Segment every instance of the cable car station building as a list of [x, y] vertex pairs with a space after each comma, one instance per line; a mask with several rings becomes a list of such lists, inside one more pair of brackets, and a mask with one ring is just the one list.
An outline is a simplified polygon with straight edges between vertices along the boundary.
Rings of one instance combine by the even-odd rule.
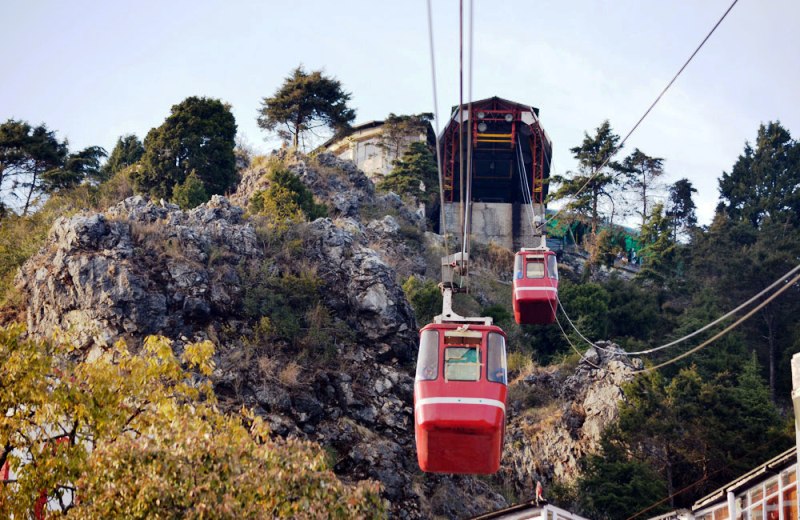
[[759, 466], [699, 500], [692, 506], [692, 510], [674, 511], [649, 520], [798, 520], [797, 481], [797, 449], [793, 447]]
[[[541, 125], [537, 108], [496, 97], [492, 97], [463, 106], [460, 111], [456, 106], [438, 141], [441, 155], [444, 208], [440, 215], [442, 229], [449, 233], [459, 234], [460, 222], [460, 202], [467, 197], [467, 189], [471, 190], [471, 221], [472, 239], [482, 243], [493, 242], [513, 250], [532, 246], [532, 235], [537, 235], [532, 222], [542, 223], [544, 218], [544, 203], [547, 192], [552, 152], [552, 143]], [[467, 169], [472, 166], [472, 185], [467, 185]]]

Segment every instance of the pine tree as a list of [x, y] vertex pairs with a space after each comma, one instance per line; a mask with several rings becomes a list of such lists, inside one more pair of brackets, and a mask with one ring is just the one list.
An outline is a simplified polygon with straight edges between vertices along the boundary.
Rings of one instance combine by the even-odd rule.
[[611, 188], [616, 183], [622, 168], [619, 164], [608, 160], [612, 155], [618, 151], [617, 144], [620, 138], [612, 130], [610, 124], [606, 119], [601, 126], [596, 129], [594, 136], [584, 133], [584, 139], [581, 145], [570, 149], [574, 156], [578, 161], [578, 172], [571, 172], [571, 177], [554, 176], [553, 181], [561, 184], [558, 190], [550, 197], [554, 200], [569, 199], [567, 208], [575, 210], [584, 215], [588, 214], [591, 224], [591, 233], [594, 240], [596, 236], [600, 213], [599, 203], [601, 195], [606, 197], [613, 203]]
[[662, 158], [648, 156], [637, 148], [623, 161], [622, 168], [625, 178], [623, 189], [629, 189], [635, 192], [639, 205], [636, 211], [641, 218], [643, 228], [650, 214], [648, 209], [654, 196], [658, 191], [659, 187], [657, 180], [664, 174]]
[[339, 80], [323, 75], [321, 71], [306, 72], [300, 65], [285, 80], [282, 86], [270, 97], [263, 98], [258, 123], [260, 127], [269, 132], [276, 132], [278, 136], [287, 141], [291, 140], [293, 147], [298, 149], [302, 136], [319, 128], [329, 128], [336, 133], [345, 130], [355, 118], [355, 111], [346, 105], [352, 95], [344, 91]]
[[395, 161], [392, 171], [376, 184], [379, 189], [385, 191], [392, 191], [400, 195], [409, 195], [419, 200], [424, 199], [427, 193], [429, 199], [436, 197], [437, 189], [437, 167], [435, 158], [429, 147], [425, 143], [417, 141], [411, 144], [401, 158]]
[[108, 159], [101, 169], [102, 180], [106, 180], [125, 168], [134, 164], [140, 160], [144, 153], [144, 146], [138, 137], [132, 133], [118, 138], [117, 142]]
[[666, 215], [670, 218], [673, 228], [673, 240], [677, 241], [680, 234], [684, 234], [691, 229], [697, 224], [696, 207], [691, 195], [697, 191], [686, 177], [675, 182], [669, 189], [669, 202]]
[[759, 227], [766, 220], [783, 223], [790, 223], [796, 227], [800, 224], [800, 146], [778, 122], [771, 122], [759, 128], [754, 148], [747, 142], [743, 155], [739, 156], [730, 173], [724, 172], [719, 182], [720, 202], [718, 209], [724, 211], [735, 220], [745, 220], [755, 227]]

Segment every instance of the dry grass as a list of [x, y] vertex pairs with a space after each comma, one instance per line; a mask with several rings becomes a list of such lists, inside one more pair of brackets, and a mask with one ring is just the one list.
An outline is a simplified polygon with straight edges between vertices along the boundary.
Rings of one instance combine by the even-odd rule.
[[508, 370], [511, 372], [516, 372], [517, 376], [512, 383], [518, 382], [535, 372], [537, 365], [532, 357], [522, 352], [512, 352], [508, 354]]
[[143, 244], [155, 241], [160, 241], [163, 237], [163, 226], [155, 222], [142, 222], [135, 221], [130, 222], [131, 236], [135, 243]]
[[279, 363], [276, 359], [268, 356], [262, 356], [258, 358], [257, 364], [259, 372], [263, 380], [276, 380]]
[[295, 361], [290, 361], [280, 372], [278, 376], [278, 380], [287, 387], [294, 388], [302, 386], [302, 384], [299, 378], [302, 370], [300, 366]]
[[558, 402], [552, 402], [547, 405], [542, 407], [532, 408], [525, 410], [524, 415], [525, 421], [522, 428], [524, 434], [528, 437], [534, 437], [540, 432], [552, 429], [562, 420], [563, 413]]

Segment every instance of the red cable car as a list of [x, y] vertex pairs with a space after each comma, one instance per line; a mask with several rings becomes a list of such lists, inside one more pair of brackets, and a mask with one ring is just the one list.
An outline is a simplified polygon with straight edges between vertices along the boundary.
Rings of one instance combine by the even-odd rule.
[[548, 324], [555, 321], [557, 306], [558, 274], [557, 269], [556, 254], [545, 247], [530, 249], [523, 249], [515, 254], [515, 260], [513, 290], [513, 306], [515, 321], [519, 324]]
[[421, 329], [414, 394], [415, 434], [419, 467], [426, 472], [461, 474], [493, 474], [499, 469], [505, 430], [505, 412], [507, 388], [507, 371], [505, 345], [506, 335], [500, 328], [491, 324], [491, 318], [467, 318], [471, 323], [446, 322], [430, 324]]

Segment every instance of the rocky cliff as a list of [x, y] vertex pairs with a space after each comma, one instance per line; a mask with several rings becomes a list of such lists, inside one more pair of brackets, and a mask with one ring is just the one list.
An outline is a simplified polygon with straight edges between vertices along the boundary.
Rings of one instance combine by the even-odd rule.
[[[214, 385], [222, 403], [235, 408], [245, 404], [267, 419], [275, 435], [304, 437], [323, 444], [338, 475], [344, 480], [375, 479], [382, 483], [394, 517], [407, 518], [438, 516], [461, 518], [504, 506], [507, 500], [497, 491], [513, 487], [521, 497], [532, 479], [570, 478], [576, 474], [578, 458], [595, 447], [603, 427], [615, 417], [620, 384], [630, 377], [632, 365], [609, 345], [572, 370], [538, 370], [516, 383], [516, 392], [529, 390], [549, 398], [511, 408], [502, 474], [495, 479], [425, 475], [417, 469], [413, 430], [413, 376], [417, 322], [398, 282], [411, 274], [424, 275], [436, 253], [425, 250], [424, 217], [409, 208], [395, 194], [376, 195], [370, 181], [352, 165], [324, 155], [312, 160], [300, 156], [284, 160], [328, 208], [331, 217], [300, 225], [281, 236], [268, 233], [257, 218], [248, 218], [242, 208], [220, 196], [190, 211], [134, 196], [100, 213], [82, 213], [56, 221], [46, 244], [19, 272], [16, 285], [27, 301], [26, 317], [30, 333], [48, 337], [59, 330], [90, 355], [122, 337], [135, 347], [148, 334], [162, 334], [174, 339], [178, 351], [188, 341], [210, 339], [218, 345]], [[263, 172], [256, 167], [246, 172], [233, 200], [244, 207], [250, 195], [265, 185]]]

